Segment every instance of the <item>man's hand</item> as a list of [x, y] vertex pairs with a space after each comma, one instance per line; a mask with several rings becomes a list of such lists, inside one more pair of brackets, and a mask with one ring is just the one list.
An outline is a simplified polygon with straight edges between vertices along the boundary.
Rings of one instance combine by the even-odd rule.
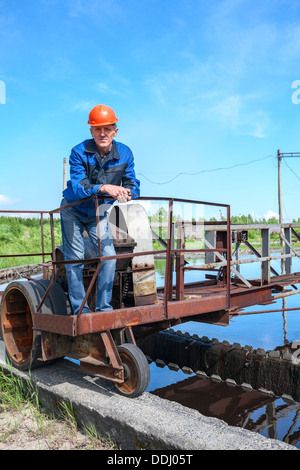
[[112, 197], [120, 202], [126, 202], [131, 200], [131, 193], [130, 189], [115, 185], [108, 184], [104, 184], [101, 188], [100, 193], [105, 193]]

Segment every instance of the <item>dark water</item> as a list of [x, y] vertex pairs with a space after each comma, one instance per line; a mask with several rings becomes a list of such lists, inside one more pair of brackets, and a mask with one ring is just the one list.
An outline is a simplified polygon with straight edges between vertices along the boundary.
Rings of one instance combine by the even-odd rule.
[[[257, 391], [247, 391], [239, 386], [231, 387], [224, 382], [218, 383], [195, 376], [186, 376], [182, 371], [174, 372], [165, 367], [159, 369], [155, 364], [151, 364], [151, 380], [148, 390], [161, 397], [178, 402], [184, 405], [197, 410], [204, 415], [219, 418], [231, 425], [246, 428], [270, 438], [281, 440], [300, 449], [300, 403], [287, 402], [280, 398], [269, 397]], [[296, 311], [268, 313], [237, 317], [231, 320], [229, 326], [225, 327], [194, 322], [188, 322], [174, 328], [192, 334], [225, 340], [238, 343], [242, 346], [250, 345], [254, 348], [262, 348], [268, 351], [293, 341], [300, 340], [300, 309]], [[300, 306], [300, 294], [286, 298], [284, 302], [281, 298], [268, 307], [258, 306], [250, 307], [248, 311], [271, 309], [294, 308]], [[241, 274], [249, 279], [260, 277], [260, 263], [242, 265]], [[199, 280], [199, 272], [187, 272], [186, 281], [190, 282]], [[300, 271], [300, 259], [293, 259], [293, 271]], [[272, 266], [277, 272], [281, 272], [280, 261], [272, 262]], [[157, 282], [161, 285], [163, 281], [163, 268], [158, 276]], [[203, 262], [195, 259], [194, 263], [198, 264]]]
[[232, 426], [238, 426], [261, 434], [266, 437], [280, 440], [290, 444], [300, 449], [300, 404], [286, 401], [281, 398], [270, 397], [254, 390], [248, 391], [239, 386], [232, 387], [223, 382], [219, 383], [207, 378], [200, 378], [195, 375], [187, 377], [182, 371], [174, 372], [165, 367], [160, 369], [153, 362], [150, 366], [151, 372], [151, 379], [148, 391], [162, 398], [177, 402], [185, 406], [197, 410], [203, 415], [210, 417], [215, 417], [223, 420]]

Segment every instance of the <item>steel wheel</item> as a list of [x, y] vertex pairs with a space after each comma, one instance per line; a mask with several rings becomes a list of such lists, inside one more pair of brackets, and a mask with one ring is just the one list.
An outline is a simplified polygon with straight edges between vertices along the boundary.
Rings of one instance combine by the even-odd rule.
[[[9, 283], [2, 296], [0, 312], [1, 314], [1, 333], [5, 348], [6, 357], [12, 365], [14, 367], [20, 370], [26, 370], [43, 365], [41, 339], [41, 335], [40, 331], [33, 329], [33, 319], [38, 306], [45, 293], [47, 287], [50, 281], [44, 281], [13, 281]], [[42, 313], [54, 313], [56, 309], [60, 313], [67, 314], [66, 300], [64, 303], [65, 294], [59, 286], [55, 285], [53, 291], [53, 296], [49, 296], [42, 309]]]
[[34, 367], [42, 357], [40, 332], [33, 330], [33, 323], [34, 307], [31, 300], [30, 293], [25, 283], [16, 281], [9, 284], [4, 293], [2, 298], [1, 311], [1, 324], [2, 336], [4, 343], [6, 356], [13, 366], [21, 370], [27, 370], [30, 366]]
[[120, 393], [128, 397], [135, 397], [142, 394], [148, 386], [150, 378], [150, 371], [147, 359], [141, 350], [136, 345], [129, 343], [121, 345], [117, 347], [124, 369], [125, 382], [121, 383], [114, 383]]

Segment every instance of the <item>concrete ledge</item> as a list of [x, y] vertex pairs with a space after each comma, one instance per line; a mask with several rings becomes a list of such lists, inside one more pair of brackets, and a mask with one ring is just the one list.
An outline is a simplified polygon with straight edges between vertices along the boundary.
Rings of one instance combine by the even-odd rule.
[[[109, 434], [122, 450], [134, 450], [138, 449], [157, 450], [298, 450], [293, 446], [279, 441], [266, 438], [256, 433], [240, 428], [233, 427], [218, 419], [205, 417], [195, 410], [187, 408], [177, 403], [165, 400], [148, 393], [133, 399], [126, 398], [118, 394], [114, 387], [110, 382], [81, 373], [76, 365], [66, 360], [62, 360], [31, 371], [30, 378], [36, 382], [41, 404], [50, 412], [57, 414], [58, 404], [63, 401], [72, 401], [77, 420], [80, 426], [92, 424], [101, 435]], [[29, 380], [29, 374], [13, 369], [13, 373], [25, 380]], [[5, 370], [9, 370], [1, 357], [0, 363]]]

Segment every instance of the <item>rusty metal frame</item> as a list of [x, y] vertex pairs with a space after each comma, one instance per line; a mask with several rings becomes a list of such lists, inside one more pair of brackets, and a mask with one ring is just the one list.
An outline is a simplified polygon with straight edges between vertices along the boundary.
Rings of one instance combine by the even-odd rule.
[[[174, 198], [146, 197], [139, 198], [140, 200], [166, 202], [168, 203], [168, 237], [165, 249], [133, 253], [127, 253], [111, 256], [101, 257], [101, 243], [99, 231], [99, 221], [98, 200], [99, 196], [93, 196], [83, 200], [75, 202], [51, 211], [0, 211], [4, 213], [36, 213], [41, 214], [42, 253], [36, 255], [42, 255], [44, 260], [49, 253], [45, 253], [44, 248], [43, 215], [49, 213], [51, 230], [52, 260], [53, 271], [50, 283], [38, 308], [34, 320], [34, 328], [40, 330], [74, 337], [80, 335], [122, 328], [131, 328], [132, 326], [152, 323], [163, 324], [167, 321], [174, 324], [187, 319], [201, 314], [202, 318], [217, 311], [226, 312], [230, 315], [242, 314], [241, 309], [248, 305], [272, 301], [272, 289], [274, 285], [268, 285], [244, 289], [231, 293], [231, 266], [239, 263], [231, 260], [231, 240], [230, 205]], [[123, 308], [108, 312], [104, 315], [99, 312], [81, 315], [83, 307], [96, 280], [102, 261], [112, 259], [131, 258], [149, 254], [162, 254], [166, 256], [165, 282], [163, 292], [163, 300], [153, 305], [149, 305]], [[92, 259], [86, 259], [70, 261], [56, 261], [53, 216], [68, 207], [76, 205], [91, 199], [95, 199], [95, 205], [98, 236], [98, 256]], [[173, 236], [173, 208], [174, 202], [208, 205], [227, 208], [227, 222], [214, 222], [214, 224], [227, 231], [227, 248], [217, 248], [188, 249], [172, 246]], [[83, 301], [78, 315], [67, 317], [55, 314], [51, 315], [39, 313], [55, 282], [58, 264], [79, 263], [97, 263], [96, 269]], [[183, 259], [185, 252], [203, 252], [226, 253], [226, 260], [220, 263], [211, 263], [211, 267], [224, 266], [226, 274], [225, 290], [221, 288], [218, 294], [197, 299], [185, 298], [184, 271], [191, 268], [184, 266]], [[176, 274], [175, 299], [173, 295], [172, 274], [174, 256], [176, 260]], [[20, 255], [3, 255], [1, 256], [29, 256], [26, 254]], [[261, 257], [260, 261], [267, 258]], [[205, 281], [207, 286], [209, 281]]]
[[[106, 331], [111, 329], [126, 328], [142, 324], [172, 322], [177, 322], [183, 319], [201, 314], [208, 314], [216, 311], [225, 312], [237, 311], [245, 306], [250, 301], [253, 305], [255, 295], [263, 303], [271, 300], [271, 289], [269, 285], [250, 289], [252, 293], [242, 292], [231, 294], [231, 266], [236, 263], [231, 260], [231, 239], [230, 206], [225, 204], [175, 198], [147, 197], [139, 198], [140, 200], [166, 202], [168, 203], [168, 228], [167, 241], [165, 249], [133, 253], [127, 253], [111, 256], [101, 257], [101, 242], [99, 230], [99, 209], [98, 199], [105, 196], [93, 196], [83, 200], [77, 201], [51, 211], [28, 211], [28, 212], [41, 214], [42, 256], [48, 255], [44, 251], [43, 214], [49, 214], [50, 218], [53, 273], [48, 287], [38, 307], [34, 320], [34, 328], [43, 331], [62, 334], [73, 337], [79, 335]], [[101, 312], [93, 312], [89, 314], [81, 315], [83, 307], [96, 281], [103, 260], [160, 254], [166, 255], [165, 279], [163, 300], [154, 305], [125, 308], [106, 312], [105, 319]], [[56, 261], [53, 216], [68, 207], [74, 206], [92, 199], [95, 199], [95, 206], [98, 237], [98, 256], [92, 259], [61, 261]], [[173, 236], [173, 207], [175, 202], [206, 205], [226, 208], [227, 214], [227, 221], [219, 222], [219, 225], [225, 226], [227, 233], [226, 248], [216, 248], [188, 249], [172, 246]], [[55, 314], [49, 315], [39, 313], [55, 282], [58, 264], [80, 263], [97, 263], [97, 266], [77, 316], [63, 317]], [[224, 289], [210, 297], [184, 300], [183, 295], [185, 287], [183, 274], [186, 269], [182, 260], [186, 252], [203, 252], [226, 253], [226, 260], [222, 262], [226, 273]], [[174, 256], [177, 262], [176, 271], [175, 300], [173, 296], [172, 273]], [[20, 213], [25, 211], [1, 211], [6, 212]], [[217, 267], [221, 263], [215, 263]]]
[[[53, 273], [50, 283], [40, 304], [37, 310], [35, 318], [35, 329], [50, 328], [49, 323], [55, 323], [55, 319], [56, 315], [51, 315], [48, 319], [46, 314], [40, 315], [41, 309], [51, 290], [54, 284], [56, 276], [56, 267], [58, 264], [87, 263], [97, 263], [97, 267], [89, 286], [77, 316], [70, 318], [68, 328], [64, 323], [63, 331], [68, 331], [68, 334], [75, 335], [84, 334], [85, 327], [83, 326], [86, 322], [89, 314], [81, 315], [83, 307], [93, 287], [100, 269], [102, 261], [112, 259], [116, 259], [148, 255], [149, 254], [166, 254], [165, 289], [162, 313], [156, 316], [152, 321], [162, 321], [174, 318], [173, 314], [169, 317], [169, 304], [172, 299], [172, 257], [179, 252], [189, 252], [192, 250], [179, 250], [171, 247], [172, 237], [173, 202], [208, 205], [219, 207], [226, 207], [227, 211], [227, 226], [229, 235], [227, 235], [227, 259], [231, 259], [231, 243], [228, 243], [230, 239], [230, 208], [227, 204], [211, 203], [202, 201], [190, 200], [176, 198], [142, 197], [138, 200], [159, 201], [164, 201], [168, 202], [168, 235], [167, 246], [165, 250], [157, 250], [127, 254], [122, 254], [111, 256], [101, 257], [101, 244], [100, 235], [98, 231], [98, 257], [91, 259], [86, 259], [70, 261], [57, 261], [55, 255], [55, 245], [53, 227], [53, 214], [57, 213], [69, 207], [74, 206], [93, 199], [95, 200], [95, 209], [96, 213], [97, 231], [99, 226], [98, 205], [98, 198], [104, 199], [104, 196], [92, 196], [81, 200], [71, 203], [59, 208], [49, 211], [51, 224], [52, 256]], [[230, 308], [230, 263], [227, 263], [227, 286], [225, 304], [221, 307], [226, 309]], [[194, 251], [201, 252], [205, 252], [209, 251], [218, 252], [218, 249], [199, 249]], [[148, 323], [143, 314], [143, 319], [140, 323]], [[123, 326], [127, 326], [132, 324], [126, 322]], [[92, 314], [97, 316], [97, 311]], [[113, 199], [106, 196], [105, 199]], [[152, 306], [146, 309], [148, 312]], [[106, 317], [111, 316], [107, 312]], [[174, 316], [178, 319], [178, 314]], [[113, 321], [111, 325], [116, 325]], [[127, 307], [127, 314], [129, 309]]]
[[[98, 198], [104, 199], [104, 196], [93, 196], [71, 203], [51, 211], [0, 211], [6, 213], [37, 213], [41, 214], [41, 224], [42, 252], [35, 256], [42, 255], [43, 263], [46, 255], [52, 254], [52, 261], [53, 271], [49, 285], [37, 309], [34, 324], [34, 328], [55, 333], [58, 332], [72, 336], [83, 334], [86, 331], [94, 331], [86, 325], [89, 315], [81, 316], [83, 307], [93, 287], [100, 269], [102, 261], [110, 259], [116, 259], [140, 256], [151, 254], [166, 254], [165, 289], [163, 304], [152, 307], [153, 314], [150, 314], [150, 310], [147, 306], [137, 308], [139, 320], [136, 320], [136, 309], [126, 309], [126, 314], [120, 316], [126, 318], [123, 323], [114, 319], [115, 315], [107, 314], [106, 318], [111, 316], [112, 326], [120, 325], [125, 327], [140, 323], [147, 323], [152, 320], [154, 322], [159, 322], [174, 318], [178, 319], [178, 315], [170, 305], [173, 290], [172, 279], [173, 257], [191, 250], [179, 250], [172, 247], [173, 227], [172, 221], [173, 217], [173, 208], [174, 202], [188, 203], [193, 204], [201, 204], [227, 208], [227, 225], [229, 234], [228, 239], [230, 241], [230, 209], [228, 205], [208, 202], [174, 198], [144, 197], [138, 199], [153, 201], [164, 201], [168, 202], [168, 236], [166, 249], [130, 254], [122, 254], [106, 257], [101, 257], [101, 243], [99, 229], [99, 225]], [[98, 256], [93, 259], [89, 259], [69, 261], [57, 261], [55, 254], [55, 245], [53, 219], [54, 214], [58, 213], [68, 207], [77, 205], [92, 199], [95, 200], [96, 217], [98, 236]], [[61, 315], [46, 315], [40, 313], [43, 305], [48, 296], [55, 282], [58, 264], [78, 263], [79, 262], [86, 263], [97, 262], [97, 267], [89, 286], [77, 316], [62, 319]], [[43, 214], [49, 214], [50, 218], [52, 253], [45, 253], [44, 248]], [[219, 308], [230, 308], [230, 282], [227, 282], [227, 287], [225, 303], [223, 297]], [[93, 312], [95, 326], [98, 330], [103, 331], [99, 322], [99, 314]], [[190, 312], [185, 312], [181, 305], [177, 304], [178, 312], [184, 315]], [[227, 259], [230, 259], [230, 250], [231, 244], [227, 242]], [[196, 314], [197, 310], [190, 302], [191, 314]], [[230, 280], [230, 266], [228, 262], [227, 271], [227, 279]], [[199, 252], [212, 251], [216, 252], [217, 250], [202, 249], [195, 251]], [[21, 255], [7, 255], [10, 256], [28, 256], [27, 254]], [[183, 274], [183, 267], [179, 267]], [[106, 196], [105, 199], [111, 199]], [[124, 308], [119, 310], [123, 312]]]

